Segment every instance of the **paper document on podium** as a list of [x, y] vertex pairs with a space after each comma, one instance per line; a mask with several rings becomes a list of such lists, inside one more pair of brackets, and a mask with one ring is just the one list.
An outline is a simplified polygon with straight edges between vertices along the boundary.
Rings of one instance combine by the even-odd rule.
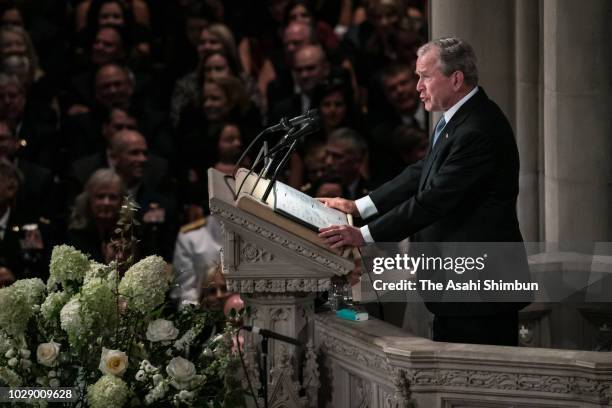
[[273, 187], [274, 201], [274, 211], [279, 213], [298, 222], [315, 231], [320, 228], [332, 225], [344, 225], [348, 224], [347, 215], [335, 209], [327, 207], [319, 201], [283, 183], [277, 181]]

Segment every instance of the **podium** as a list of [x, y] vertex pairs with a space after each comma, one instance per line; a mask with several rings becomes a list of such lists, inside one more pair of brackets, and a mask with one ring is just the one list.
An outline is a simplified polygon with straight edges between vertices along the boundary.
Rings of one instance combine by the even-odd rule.
[[[238, 292], [251, 312], [250, 319], [246, 324], [271, 330], [284, 335], [298, 339], [305, 345], [304, 349], [270, 339], [268, 358], [268, 406], [272, 407], [284, 401], [283, 406], [317, 406], [317, 391], [319, 387], [318, 370], [313, 346], [314, 326], [314, 300], [316, 293], [329, 290], [331, 277], [347, 275], [354, 267], [354, 262], [327, 248], [313, 230], [276, 213], [269, 204], [261, 202], [255, 190], [253, 195], [243, 194], [236, 201], [234, 195], [237, 188], [235, 180], [214, 169], [208, 170], [210, 206], [211, 212], [219, 220], [223, 234], [221, 258], [222, 268], [229, 291]], [[260, 343], [258, 336], [248, 333], [245, 337], [245, 351], [250, 380], [254, 388], [260, 386], [257, 366], [255, 360]], [[267, 181], [262, 179], [258, 188], [265, 188]], [[300, 389], [305, 390], [306, 396], [300, 396]]]

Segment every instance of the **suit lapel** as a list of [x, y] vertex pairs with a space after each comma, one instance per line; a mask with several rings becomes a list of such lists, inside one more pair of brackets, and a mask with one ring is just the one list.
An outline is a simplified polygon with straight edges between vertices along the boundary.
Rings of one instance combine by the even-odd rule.
[[483, 89], [480, 86], [478, 92], [465, 103], [453, 116], [440, 135], [435, 145], [431, 147], [425, 165], [420, 182], [419, 191], [423, 189], [429, 177], [432, 168], [444, 146], [452, 140], [455, 130], [483, 100], [488, 99]]

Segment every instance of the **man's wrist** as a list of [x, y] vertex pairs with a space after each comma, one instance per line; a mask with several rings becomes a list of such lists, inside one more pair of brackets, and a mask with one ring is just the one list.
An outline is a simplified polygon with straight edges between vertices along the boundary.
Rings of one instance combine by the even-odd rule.
[[368, 218], [379, 213], [375, 205], [369, 195], [354, 201], [356, 207], [360, 217], [364, 219]]

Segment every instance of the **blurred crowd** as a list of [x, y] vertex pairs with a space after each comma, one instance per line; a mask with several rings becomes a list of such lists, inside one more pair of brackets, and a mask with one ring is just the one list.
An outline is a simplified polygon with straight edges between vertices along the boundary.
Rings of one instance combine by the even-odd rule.
[[[425, 157], [428, 145], [428, 118], [418, 98], [414, 68], [417, 48], [427, 40], [427, 0], [0, 0], [0, 287], [20, 278], [47, 277], [49, 255], [54, 244], [69, 243], [101, 263], [113, 259], [114, 228], [126, 193], [138, 203], [137, 258], [155, 253], [174, 263], [186, 286], [201, 287], [201, 275], [193, 272], [217, 263], [220, 233], [216, 221], [208, 216], [207, 170], [210, 166], [230, 175], [245, 146], [265, 127], [317, 108], [321, 117], [322, 131], [307, 137], [290, 159], [282, 180], [310, 195], [357, 198], [399, 173], [405, 166]], [[193, 297], [186, 288], [179, 297]]]

